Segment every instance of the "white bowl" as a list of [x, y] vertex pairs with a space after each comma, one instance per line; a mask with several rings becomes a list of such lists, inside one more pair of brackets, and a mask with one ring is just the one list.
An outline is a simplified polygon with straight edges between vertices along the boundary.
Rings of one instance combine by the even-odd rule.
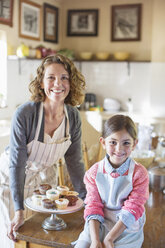
[[145, 167], [147, 168], [151, 165], [154, 160], [155, 156], [155, 153], [153, 151], [147, 150], [142, 150], [144, 151], [138, 150], [136, 150], [132, 152], [131, 157], [137, 162], [141, 164]]

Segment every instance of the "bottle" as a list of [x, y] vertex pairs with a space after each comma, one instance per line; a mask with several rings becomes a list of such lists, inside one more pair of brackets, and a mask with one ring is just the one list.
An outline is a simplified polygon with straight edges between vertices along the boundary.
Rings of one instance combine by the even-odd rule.
[[133, 111], [133, 108], [132, 99], [130, 98], [128, 98], [127, 105], [129, 114], [130, 113], [134, 112]]

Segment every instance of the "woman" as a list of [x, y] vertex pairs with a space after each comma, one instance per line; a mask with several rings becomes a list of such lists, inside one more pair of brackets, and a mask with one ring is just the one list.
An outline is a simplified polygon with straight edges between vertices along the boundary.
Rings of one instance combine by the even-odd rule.
[[[36, 78], [30, 84], [29, 89], [31, 93], [31, 101], [24, 104], [19, 107], [13, 117], [11, 131], [10, 146], [0, 158], [0, 191], [1, 195], [0, 204], [1, 212], [0, 214], [1, 222], [5, 228], [1, 234], [4, 241], [0, 248], [13, 247], [16, 240], [14, 233], [24, 222], [24, 212], [23, 199], [31, 195], [36, 188], [43, 182], [49, 182], [49, 184], [57, 185], [57, 176], [55, 163], [64, 156], [69, 174], [71, 178], [75, 190], [79, 192], [81, 198], [84, 198], [86, 191], [83, 183], [84, 169], [84, 165], [82, 161], [81, 146], [81, 123], [78, 111], [74, 106], [81, 104], [84, 98], [84, 93], [85, 83], [84, 78], [69, 59], [61, 55], [47, 56], [38, 68]], [[8, 227], [8, 236], [11, 240], [5, 238], [5, 232]], [[13, 201], [15, 214], [13, 211], [11, 196]], [[6, 156], [7, 152], [11, 155]], [[9, 188], [9, 180], [10, 182], [10, 191]]]

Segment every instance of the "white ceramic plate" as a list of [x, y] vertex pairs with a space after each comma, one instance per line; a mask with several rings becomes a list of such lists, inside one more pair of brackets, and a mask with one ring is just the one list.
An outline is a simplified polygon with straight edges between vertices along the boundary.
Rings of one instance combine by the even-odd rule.
[[42, 206], [38, 206], [34, 205], [31, 197], [29, 197], [24, 200], [24, 202], [25, 206], [32, 210], [37, 212], [57, 214], [66, 214], [75, 212], [81, 209], [82, 207], [83, 209], [84, 204], [83, 200], [79, 198], [78, 199], [75, 206], [69, 206], [65, 209], [64, 210], [54, 209], [47, 209]]

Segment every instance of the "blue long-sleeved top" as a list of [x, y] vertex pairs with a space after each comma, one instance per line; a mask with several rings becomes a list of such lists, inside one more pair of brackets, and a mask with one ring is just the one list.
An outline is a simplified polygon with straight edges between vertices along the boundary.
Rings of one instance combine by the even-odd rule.
[[[9, 168], [10, 188], [12, 195], [15, 210], [24, 209], [23, 204], [24, 195], [25, 171], [26, 162], [28, 157], [27, 152], [27, 144], [31, 142], [34, 138], [38, 121], [40, 103], [31, 102], [27, 102], [19, 107], [16, 111], [14, 115], [12, 120], [10, 140], [9, 150], [10, 156]], [[68, 113], [70, 128], [71, 141], [72, 143], [64, 156], [69, 174], [75, 190], [79, 192], [81, 198], [84, 198], [86, 193], [85, 187], [83, 182], [84, 170], [84, 164], [82, 159], [81, 138], [81, 121], [79, 113], [77, 108], [67, 105], [66, 105]], [[38, 140], [43, 142], [44, 136], [44, 112], [43, 115], [41, 127]]]

